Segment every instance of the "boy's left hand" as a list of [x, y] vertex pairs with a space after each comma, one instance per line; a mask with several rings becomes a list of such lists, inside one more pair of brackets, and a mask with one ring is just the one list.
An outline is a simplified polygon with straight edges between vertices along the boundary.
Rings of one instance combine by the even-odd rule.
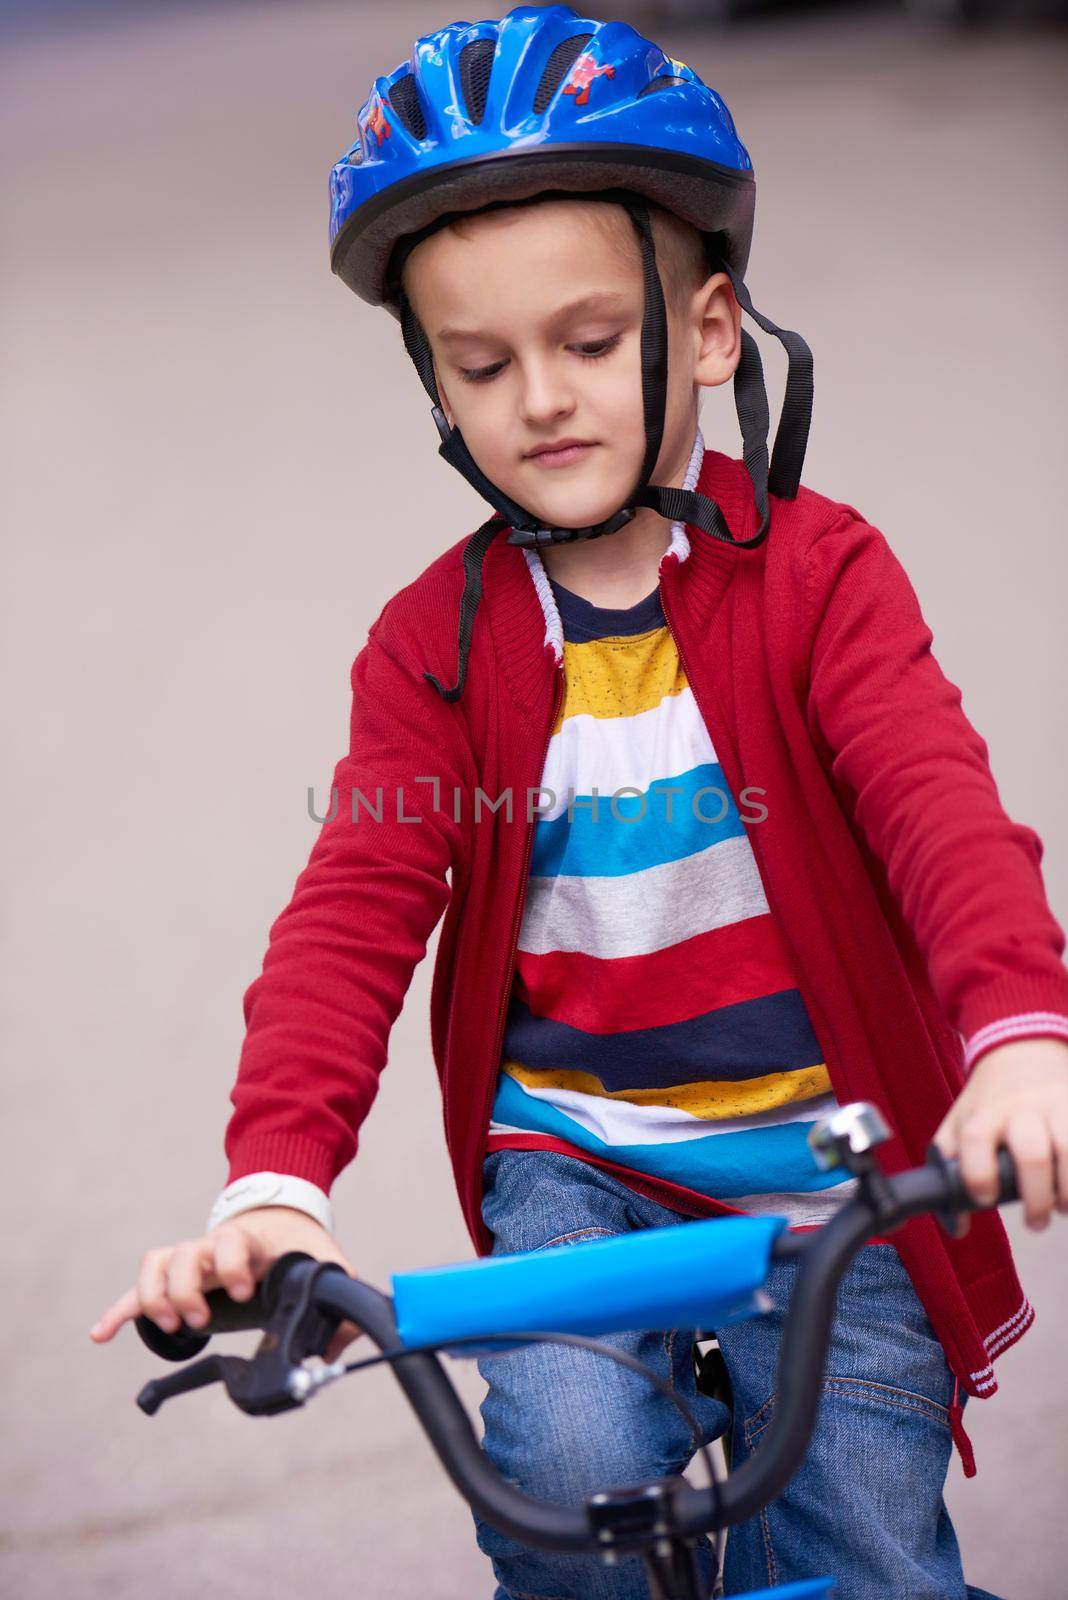
[[[1068, 1043], [1053, 1037], [1018, 1040], [993, 1048], [979, 1058], [964, 1088], [934, 1136], [934, 1141], [946, 1157], [959, 1157], [965, 1184], [977, 1202], [989, 1205], [996, 1201], [998, 1190], [996, 1153], [999, 1145], [1006, 1145], [1014, 1157], [1027, 1226], [1038, 1231], [1048, 1226], [1053, 1209], [1068, 1213]], [[967, 1231], [968, 1219], [962, 1219], [959, 1237]]]

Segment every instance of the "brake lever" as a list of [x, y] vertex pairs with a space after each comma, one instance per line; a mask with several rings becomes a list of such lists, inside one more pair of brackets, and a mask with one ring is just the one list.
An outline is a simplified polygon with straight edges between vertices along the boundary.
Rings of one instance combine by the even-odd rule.
[[165, 1400], [221, 1380], [234, 1403], [249, 1415], [270, 1415], [298, 1407], [318, 1385], [302, 1364], [307, 1357], [322, 1357], [341, 1318], [321, 1311], [314, 1305], [314, 1288], [322, 1273], [344, 1271], [337, 1263], [321, 1262], [301, 1252], [291, 1252], [272, 1265], [268, 1300], [271, 1307], [259, 1346], [251, 1358], [211, 1355], [162, 1378], [150, 1380], [137, 1395], [137, 1405], [148, 1415], [154, 1415]]

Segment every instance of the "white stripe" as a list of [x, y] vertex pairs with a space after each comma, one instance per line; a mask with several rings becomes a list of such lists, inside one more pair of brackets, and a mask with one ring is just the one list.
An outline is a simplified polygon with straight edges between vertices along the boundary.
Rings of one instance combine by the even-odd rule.
[[[645, 793], [656, 783], [666, 784], [678, 775], [719, 760], [690, 688], [665, 697], [656, 707], [628, 716], [604, 719], [585, 713], [567, 718], [550, 742], [541, 785], [556, 796], [555, 804], [538, 811], [539, 819], [549, 821], [566, 812], [569, 788], [576, 795], [591, 795], [595, 789], [605, 800], [622, 789], [633, 788]], [[669, 796], [660, 793], [648, 805], [655, 816], [666, 818]], [[673, 796], [673, 813], [677, 815], [681, 800]]]
[[1032, 1310], [1029, 1300], [1025, 1297], [1020, 1307], [1010, 1318], [989, 1333], [984, 1339], [984, 1345], [988, 1347], [998, 1341], [998, 1337], [1010, 1329], [1018, 1322], [1028, 1315]]
[[816, 1225], [829, 1221], [839, 1208], [853, 1197], [859, 1187], [857, 1179], [849, 1179], [829, 1189], [812, 1193], [798, 1192], [773, 1193], [733, 1197], [726, 1203], [744, 1212], [757, 1215], [786, 1215], [792, 1224]]
[[1013, 1343], [1022, 1333], [1034, 1315], [1033, 1309], [1030, 1305], [1026, 1305], [1021, 1314], [998, 1338], [992, 1338], [984, 1341], [988, 1355], [992, 1358]]
[[559, 876], [530, 876], [518, 947], [525, 953], [581, 952], [603, 959], [652, 953], [710, 930], [768, 913], [769, 908], [747, 835], [722, 840], [682, 859], [616, 876], [597, 877]]
[[980, 1042], [992, 1033], [998, 1032], [1006, 1026], [1025, 1023], [1040, 1025], [1044, 1023], [1068, 1024], [1068, 1016], [1062, 1013], [1043, 1011], [1033, 1011], [1004, 1017], [985, 1025], [974, 1033], [968, 1041], [969, 1045]]
[[[1012, 1316], [984, 1337], [984, 1346], [992, 1357], [1011, 1344], [1026, 1331], [1034, 1317], [1034, 1310], [1026, 1296], [1020, 1307]], [[979, 1391], [997, 1387], [992, 1365], [988, 1363], [985, 1367], [969, 1374]]]
[[556, 1087], [535, 1087], [513, 1080], [525, 1095], [554, 1107], [610, 1146], [660, 1145], [726, 1136], [734, 1133], [763, 1130], [782, 1125], [810, 1122], [836, 1109], [838, 1104], [832, 1093], [756, 1115], [717, 1120], [704, 1119], [675, 1107], [633, 1103]]
[[[557, 662], [561, 662], [563, 655], [563, 628], [547, 574], [538, 551], [524, 548], [523, 552], [544, 617], [546, 629], [544, 642], [552, 646]], [[696, 488], [705, 449], [702, 433], [698, 426], [682, 488], [689, 490]], [[671, 526], [671, 540], [661, 559], [661, 564], [668, 555], [675, 555], [680, 562], [688, 556], [690, 547], [684, 524], [676, 520]]]
[[995, 1045], [1019, 1038], [1042, 1036], [1068, 1037], [1068, 1015], [1048, 1012], [1030, 1012], [1008, 1017], [984, 1026], [966, 1042], [963, 1063], [965, 1071], [971, 1070], [979, 1053]]

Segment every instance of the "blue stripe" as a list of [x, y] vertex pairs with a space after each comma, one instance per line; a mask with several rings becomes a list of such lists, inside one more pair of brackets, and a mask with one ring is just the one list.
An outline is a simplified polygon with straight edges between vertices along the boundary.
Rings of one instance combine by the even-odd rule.
[[504, 1055], [529, 1067], [585, 1071], [596, 1075], [610, 1092], [677, 1085], [716, 1078], [730, 1082], [823, 1064], [823, 1055], [799, 991], [795, 988], [719, 1008], [682, 1022], [606, 1034], [592, 1033], [535, 1013], [514, 995], [509, 1003], [504, 1040]]
[[492, 1115], [495, 1122], [557, 1137], [591, 1154], [723, 1200], [762, 1193], [822, 1191], [849, 1179], [849, 1173], [822, 1173], [816, 1166], [806, 1140], [811, 1122], [791, 1123], [753, 1131], [714, 1133], [698, 1130], [693, 1139], [647, 1145], [615, 1145], [607, 1143], [549, 1103], [528, 1094], [506, 1072], [500, 1075]]
[[[594, 813], [592, 796], [575, 796], [570, 812], [536, 822], [531, 871], [534, 876], [620, 876], [681, 859], [746, 832], [720, 763], [706, 763], [678, 776], [660, 778], [641, 795], [623, 794], [613, 802], [609, 794], [598, 795]], [[668, 785], [681, 791], [670, 796], [663, 791]], [[698, 795], [701, 789], [712, 789], [720, 792]]]

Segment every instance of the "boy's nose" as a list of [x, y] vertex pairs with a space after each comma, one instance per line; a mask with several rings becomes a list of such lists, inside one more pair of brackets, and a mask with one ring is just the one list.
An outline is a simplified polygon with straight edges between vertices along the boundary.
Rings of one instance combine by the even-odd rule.
[[548, 362], [535, 362], [525, 366], [521, 391], [521, 407], [523, 420], [532, 425], [542, 425], [573, 412], [574, 398], [569, 386], [563, 380], [563, 376]]

